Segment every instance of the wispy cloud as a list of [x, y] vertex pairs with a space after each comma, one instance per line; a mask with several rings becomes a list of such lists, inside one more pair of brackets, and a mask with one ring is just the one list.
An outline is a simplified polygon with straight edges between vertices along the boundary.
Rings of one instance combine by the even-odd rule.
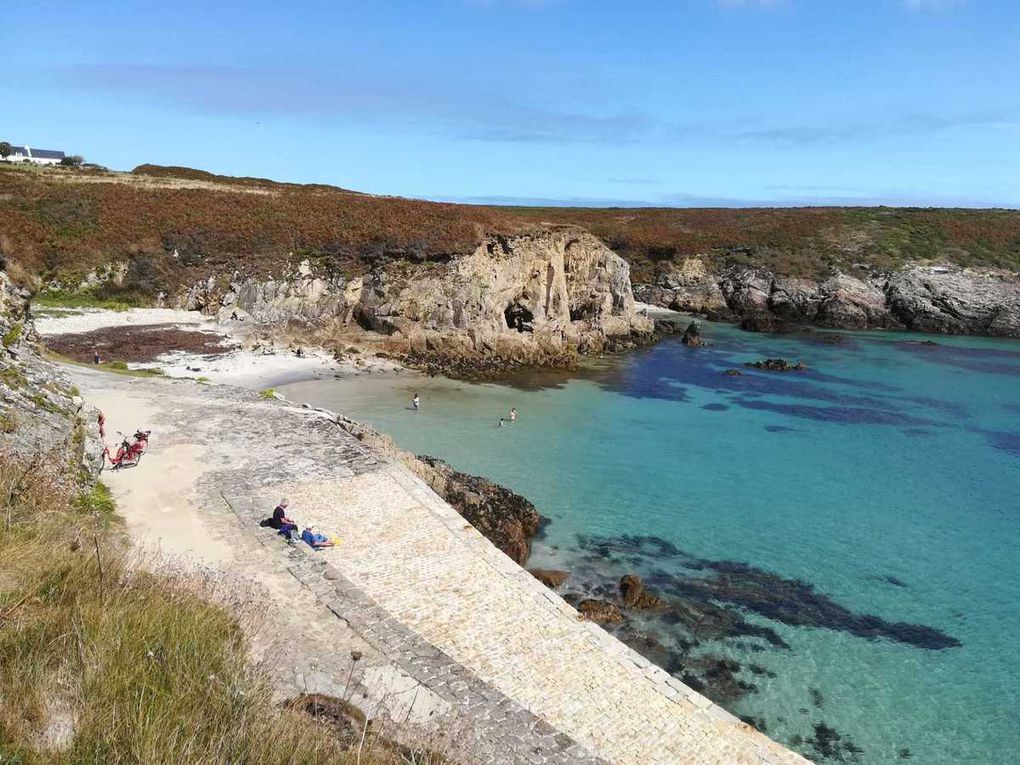
[[370, 77], [353, 70], [330, 72], [295, 69], [258, 69], [221, 66], [191, 67], [99, 64], [58, 70], [61, 81], [70, 81], [76, 90], [109, 93], [119, 98], [181, 104], [204, 113], [313, 120], [441, 134], [462, 139], [512, 143], [588, 143], [621, 144], [644, 143], [669, 144], [678, 142], [703, 144], [741, 142], [796, 146], [827, 143], [838, 144], [872, 142], [892, 136], [928, 135], [955, 130], [1020, 130], [1020, 109], [950, 114], [895, 115], [871, 122], [835, 121], [795, 124], [771, 123], [735, 115], [720, 121], [678, 123], [615, 104], [610, 109], [584, 103], [574, 106], [488, 91], [477, 84], [404, 72], [372, 70]]
[[721, 7], [728, 8], [776, 8], [786, 4], [786, 0], [715, 0], [715, 4]]
[[100, 64], [61, 70], [59, 75], [77, 88], [111, 92], [126, 97], [164, 102], [173, 101], [207, 112], [260, 116], [331, 119], [429, 130], [468, 139], [514, 142], [630, 142], [649, 133], [650, 120], [632, 111], [607, 112], [576, 110], [520, 101], [501, 94], [487, 92], [472, 84], [417, 76], [412, 73], [386, 73], [374, 71], [369, 79], [351, 70], [331, 72], [294, 70], [268, 70], [222, 66], [190, 67]]
[[940, 10], [963, 6], [967, 0], [902, 0], [904, 6], [911, 10], [917, 11], [932, 10]]

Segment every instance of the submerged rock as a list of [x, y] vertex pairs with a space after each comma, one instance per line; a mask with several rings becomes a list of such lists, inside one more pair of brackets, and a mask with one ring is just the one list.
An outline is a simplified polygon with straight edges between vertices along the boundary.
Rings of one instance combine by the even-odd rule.
[[556, 589], [563, 585], [569, 579], [570, 575], [568, 571], [549, 569], [529, 569], [529, 573], [546, 586], [552, 589]]
[[740, 328], [746, 331], [760, 333], [783, 333], [791, 331], [791, 327], [786, 321], [772, 313], [762, 312], [756, 312], [744, 318], [740, 324]]
[[686, 346], [691, 347], [700, 347], [704, 344], [700, 332], [700, 325], [696, 322], [691, 322], [685, 330], [680, 341]]
[[623, 603], [627, 608], [642, 609], [654, 609], [663, 608], [668, 605], [661, 597], [646, 589], [644, 583], [641, 578], [633, 574], [627, 574], [620, 579], [619, 587]]
[[584, 599], [577, 603], [576, 607], [580, 615], [586, 620], [598, 623], [618, 623], [624, 621], [624, 616], [618, 607], [610, 602], [594, 599]]
[[808, 367], [800, 361], [793, 363], [785, 359], [777, 358], [770, 358], [753, 362], [746, 362], [745, 366], [758, 369], [770, 371], [779, 371], [784, 372], [791, 371], [800, 372], [807, 371]]

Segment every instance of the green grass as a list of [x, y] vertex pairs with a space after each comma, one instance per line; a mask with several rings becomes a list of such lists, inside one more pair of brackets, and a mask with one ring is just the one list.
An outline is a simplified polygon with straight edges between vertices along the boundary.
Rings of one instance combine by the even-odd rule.
[[5, 349], [12, 347], [18, 343], [23, 333], [23, 326], [22, 322], [16, 322], [11, 327], [4, 335], [1, 342]]
[[50, 291], [37, 293], [32, 301], [33, 305], [45, 308], [68, 308], [72, 309], [93, 308], [122, 312], [137, 307], [144, 307], [148, 303], [137, 296], [129, 295], [111, 297], [100, 295], [93, 291]]
[[[103, 363], [97, 366], [93, 364], [79, 361], [47, 349], [43, 352], [45, 357], [54, 362], [99, 370], [132, 377], [164, 377], [162, 369], [130, 369], [127, 362], [116, 360]], [[4, 765], [1, 760], [0, 765]]]
[[116, 510], [115, 503], [108, 486], [98, 481], [91, 489], [83, 492], [77, 497], [77, 508], [84, 513], [92, 513], [108, 520], [112, 518]]
[[275, 400], [277, 396], [277, 393], [274, 388], [268, 388], [261, 391], [259, 395], [263, 398], [269, 400]]
[[[51, 453], [28, 460], [3, 453], [0, 460], [0, 763], [83, 763], [320, 763], [324, 765], [391, 765], [432, 760], [402, 758], [393, 748], [379, 744], [359, 755], [329, 729], [300, 712], [279, 706], [273, 699], [267, 675], [249, 662], [243, 623], [257, 612], [257, 604], [234, 604], [229, 609], [211, 602], [203, 579], [185, 574], [143, 570], [131, 562], [123, 537], [103, 518], [115, 516], [113, 501], [105, 487], [98, 486], [77, 497], [68, 495], [63, 468]], [[64, 735], [52, 738], [63, 720]]]
[[124, 375], [138, 377], [161, 377], [165, 375], [161, 369], [151, 369], [147, 368], [133, 369], [129, 368], [128, 363], [123, 361], [116, 360], [105, 362], [99, 365], [100, 369], [113, 372]]

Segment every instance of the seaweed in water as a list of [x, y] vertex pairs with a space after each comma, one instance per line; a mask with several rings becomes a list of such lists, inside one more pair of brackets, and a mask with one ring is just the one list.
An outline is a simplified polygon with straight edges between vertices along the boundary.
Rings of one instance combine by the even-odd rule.
[[811, 745], [816, 755], [823, 759], [839, 763], [855, 763], [859, 761], [859, 756], [864, 750], [849, 739], [845, 738], [834, 729], [823, 722], [815, 724], [813, 737], [805, 740], [805, 744]]
[[[867, 639], [885, 638], [927, 650], [939, 650], [962, 646], [959, 640], [932, 626], [902, 622], [891, 622], [875, 615], [854, 613], [828, 596], [815, 591], [813, 585], [799, 580], [785, 578], [742, 562], [706, 560], [690, 555], [668, 540], [653, 536], [624, 535], [617, 538], [579, 536], [580, 544], [603, 560], [612, 560], [619, 555], [644, 557], [650, 563], [675, 563], [674, 571], [656, 570], [646, 578], [647, 583], [669, 594], [674, 600], [669, 618], [675, 623], [681, 622], [696, 634], [699, 626], [721, 636], [735, 637], [741, 635], [763, 637], [775, 646], [787, 646], [773, 630], [746, 623], [733, 608], [726, 608], [722, 604], [748, 610], [770, 619], [793, 626], [817, 627], [846, 632]], [[681, 569], [708, 572], [707, 576], [697, 577], [675, 572]]]
[[855, 614], [826, 595], [816, 592], [811, 584], [779, 576], [739, 562], [721, 561], [703, 561], [690, 567], [700, 567], [713, 572], [714, 576], [698, 579], [673, 577], [671, 583], [657, 582], [660, 587], [668, 587], [673, 594], [700, 602], [723, 602], [744, 608], [776, 621], [793, 626], [822, 627], [870, 639], [885, 638], [928, 650], [939, 650], [962, 646], [959, 640], [933, 627], [905, 622], [891, 622], [871, 614]]

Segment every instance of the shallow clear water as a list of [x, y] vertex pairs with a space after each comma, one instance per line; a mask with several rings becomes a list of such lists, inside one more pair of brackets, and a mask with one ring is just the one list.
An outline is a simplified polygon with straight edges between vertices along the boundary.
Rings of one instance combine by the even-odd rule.
[[[524, 494], [552, 521], [530, 564], [582, 568], [587, 537], [654, 536], [701, 560], [741, 562], [788, 579], [802, 580], [851, 612], [932, 627], [962, 643], [957, 647], [929, 648], [884, 637], [865, 638], [837, 625], [794, 626], [749, 613], [747, 621], [771, 627], [790, 647], [786, 650], [746, 639], [702, 646], [746, 665], [740, 676], [758, 688], [727, 707], [765, 721], [768, 734], [824, 762], [809, 742], [815, 724], [824, 722], [864, 751], [834, 756], [832, 762], [1011, 763], [1018, 760], [1020, 682], [1020, 342], [936, 337], [937, 345], [922, 345], [923, 336], [894, 334], [829, 335], [761, 336], [706, 322], [702, 331], [712, 347], [691, 350], [670, 339], [650, 349], [592, 364], [583, 377], [537, 389], [402, 376], [291, 384], [282, 390], [288, 397], [334, 408], [391, 435], [405, 448], [442, 457], [459, 469], [492, 478]], [[760, 372], [742, 367], [745, 361], [774, 356], [805, 360], [811, 372]], [[613, 561], [645, 575], [680, 564], [641, 553]], [[517, 423], [496, 427], [512, 405], [521, 413]], [[422, 396], [421, 412], [407, 407], [414, 390]], [[775, 675], [745, 672], [751, 662]], [[727, 368], [740, 368], [742, 376], [726, 376]]]

